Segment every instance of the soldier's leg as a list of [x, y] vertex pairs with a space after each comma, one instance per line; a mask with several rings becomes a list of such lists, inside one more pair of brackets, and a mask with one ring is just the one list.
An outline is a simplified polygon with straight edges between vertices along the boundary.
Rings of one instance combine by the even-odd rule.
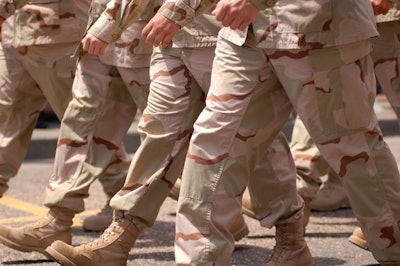
[[[74, 64], [68, 54], [73, 51], [74, 45], [71, 44], [67, 45], [53, 45], [24, 47], [14, 51], [15, 56], [24, 68], [18, 72], [22, 75], [13, 83], [17, 85], [19, 81], [28, 86], [23, 89], [17, 87], [15, 91], [9, 91], [12, 100], [11, 105], [6, 108], [4, 114], [8, 112], [7, 108], [14, 109], [12, 119], [12, 123], [16, 122], [20, 124], [16, 129], [12, 128], [8, 128], [7, 134], [15, 132], [12, 138], [24, 138], [27, 146], [39, 112], [46, 105], [46, 98], [42, 95], [45, 95], [59, 117], [61, 117], [67, 102], [69, 100], [72, 81], [72, 70], [69, 66], [73, 68]], [[67, 210], [54, 209], [36, 223], [29, 224], [19, 228], [12, 228], [5, 226], [0, 226], [0, 242], [12, 248], [23, 251], [36, 251], [46, 254], [45, 249], [55, 238], [70, 243], [71, 241], [71, 228], [73, 213]], [[26, 83], [26, 77], [31, 77], [38, 83], [38, 87], [33, 86], [33, 82]], [[14, 66], [13, 60], [6, 62]], [[19, 148], [11, 151], [15, 155]], [[19, 133], [21, 129], [25, 136]], [[45, 230], [42, 231], [37, 229], [38, 227]]]
[[[78, 264], [92, 263], [97, 264], [107, 263], [112, 264], [117, 260], [125, 264], [130, 249], [143, 229], [151, 226], [157, 217], [158, 211], [181, 172], [188, 141], [191, 133], [194, 121], [204, 104], [203, 93], [199, 85], [203, 80], [199, 78], [199, 84], [190, 71], [194, 72], [209, 84], [210, 71], [214, 48], [203, 48], [193, 55], [188, 57], [189, 62], [185, 62], [183, 54], [193, 49], [162, 48], [158, 48], [153, 53], [150, 70], [151, 81], [148, 104], [140, 120], [138, 129], [142, 137], [142, 143], [134, 155], [124, 187], [112, 198], [110, 205], [116, 210], [114, 221], [101, 237], [93, 242], [102, 244], [98, 247], [90, 244], [74, 248], [57, 241], [48, 250], [59, 262], [68, 260]], [[114, 241], [103, 242], [104, 237], [111, 237]], [[124, 249], [113, 243], [122, 243], [128, 248]], [[114, 231], [115, 225], [123, 230]], [[97, 260], [101, 257], [102, 261]]]
[[[233, 238], [229, 231], [229, 226], [241, 209], [241, 198], [249, 180], [249, 173], [253, 171], [261, 155], [265, 152], [275, 136], [287, 121], [292, 109], [288, 99], [279, 82], [271, 71], [267, 62], [261, 60], [266, 57], [262, 52], [256, 49], [253, 43], [246, 43], [242, 48], [223, 40], [219, 38], [212, 74], [212, 81], [207, 100], [207, 105], [200, 115], [195, 124], [195, 130], [191, 139], [183, 173], [178, 207], [176, 231], [175, 254], [176, 262], [181, 265], [208, 264], [229, 265], [233, 248]], [[286, 217], [298, 215], [301, 208], [301, 204], [285, 213]], [[287, 199], [296, 205], [298, 199], [294, 189], [292, 197]], [[256, 88], [259, 81], [265, 81], [260, 86]]]
[[[135, 225], [140, 231], [147, 227], [152, 226], [158, 213], [158, 210], [181, 173], [190, 135], [192, 131], [193, 123], [204, 105], [202, 88], [208, 90], [214, 47], [197, 49], [166, 49], [157, 50], [153, 53], [150, 70], [151, 81], [148, 105], [139, 122], [139, 132], [142, 137], [142, 143], [134, 155], [124, 187], [111, 199], [111, 205], [114, 209], [124, 211], [125, 215], [131, 218]], [[196, 51], [190, 54], [192, 50]]]
[[29, 55], [28, 59], [23, 57], [23, 64], [29, 73], [38, 84], [48, 102], [60, 121], [71, 98], [71, 89], [73, 82], [76, 63], [76, 59], [71, 57], [76, 47], [76, 43], [71, 43], [69, 44], [51, 44], [44, 46], [31, 46], [26, 48]]
[[[399, 27], [400, 22], [396, 20], [377, 24], [380, 36], [371, 40], [374, 48], [371, 54], [372, 59], [374, 63], [375, 76], [382, 89], [385, 94], [388, 101], [396, 114], [398, 120], [400, 120], [400, 78], [399, 74], [400, 66], [399, 68], [400, 60], [400, 42], [398, 38], [400, 31]], [[369, 249], [363, 233], [360, 228], [356, 228], [349, 238], [350, 242], [365, 249]]]
[[[102, 64], [98, 57], [87, 54], [80, 59], [73, 86], [73, 97], [62, 120], [55, 159], [54, 171], [46, 191], [45, 205], [50, 208], [57, 206], [69, 209], [77, 213], [84, 210], [84, 198], [88, 196], [88, 191], [91, 183], [104, 173], [108, 166], [119, 161], [126, 161], [124, 153], [122, 159], [118, 158], [118, 150], [133, 120], [137, 108], [124, 84], [118, 71], [115, 67]], [[122, 186], [124, 179], [124, 174], [116, 173], [119, 177], [112, 180], [117, 183], [114, 188], [109, 190], [116, 191], [118, 186]]]
[[[297, 176], [297, 188], [298, 192], [302, 197], [306, 203], [306, 216], [309, 217], [310, 209], [310, 202], [315, 199], [322, 182], [320, 177], [328, 173], [329, 167], [321, 155], [304, 125], [298, 116], [296, 116], [290, 146], [296, 166]], [[306, 226], [308, 222], [308, 217], [304, 221]]]
[[73, 60], [69, 58], [69, 54], [73, 49], [74, 45], [70, 44], [64, 46], [48, 45], [47, 48], [39, 47], [25, 47], [17, 49], [0, 47], [1, 81], [2, 84], [0, 110], [1, 131], [0, 154], [0, 196], [5, 192], [8, 187], [7, 183], [10, 178], [15, 176], [26, 154], [37, 119], [40, 112], [45, 106], [47, 96], [59, 119], [63, 113], [67, 102], [70, 98], [70, 92], [72, 81]]
[[400, 75], [398, 74], [400, 69], [400, 41], [398, 37], [400, 33], [400, 21], [393, 21], [391, 22], [378, 23], [378, 29], [380, 36], [372, 39], [373, 46], [374, 48], [371, 54], [374, 64], [374, 68], [376, 77], [391, 106], [400, 121]]
[[[373, 108], [376, 88], [372, 60], [368, 55], [372, 48], [368, 41], [343, 46], [306, 51], [301, 51], [303, 57], [281, 56], [271, 51], [271, 61], [280, 79], [285, 81], [285, 88], [296, 110], [322, 154], [331, 167], [341, 178], [348, 195], [353, 211], [365, 234], [370, 249], [377, 260], [383, 264], [400, 262], [400, 230], [398, 226], [400, 219], [400, 177], [396, 162], [389, 148], [383, 139]], [[286, 72], [281, 71], [283, 65]]]
[[[118, 71], [124, 83], [118, 86], [116, 83], [110, 89], [103, 108], [102, 115], [97, 124], [94, 135], [98, 139], [102, 139], [112, 143], [119, 143], [124, 137], [136, 110], [132, 110], [136, 105], [141, 114], [147, 104], [147, 100], [150, 80], [148, 67], [138, 68], [127, 68], [117, 67]], [[85, 218], [83, 222], [83, 229], [90, 231], [103, 231], [111, 224], [113, 211], [108, 201], [120, 190], [124, 183], [127, 172], [132, 158], [126, 152], [123, 143], [122, 143], [114, 156], [107, 158], [109, 151], [104, 152], [104, 144], [93, 142], [90, 153], [96, 154], [103, 156], [101, 159], [104, 163], [105, 170], [98, 176], [99, 180], [108, 199], [102, 209], [98, 214]], [[121, 104], [126, 102], [126, 99], [133, 99], [135, 105], [131, 108], [126, 104]], [[125, 87], [129, 90], [124, 89]]]
[[[312, 206], [317, 209], [322, 210], [334, 210], [346, 204], [347, 202], [347, 196], [336, 174], [330, 168], [316, 146], [300, 118], [296, 116], [290, 145], [297, 171], [297, 189], [299, 194], [301, 195], [305, 202], [305, 207], [303, 220], [305, 228], [307, 226]], [[325, 182], [321, 177], [327, 176]]]

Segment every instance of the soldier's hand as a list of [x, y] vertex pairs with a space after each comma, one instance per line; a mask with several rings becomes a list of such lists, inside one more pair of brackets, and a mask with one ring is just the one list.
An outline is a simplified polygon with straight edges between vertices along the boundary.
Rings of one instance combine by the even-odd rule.
[[180, 26], [159, 13], [157, 13], [147, 24], [142, 31], [142, 36], [146, 39], [146, 43], [156, 46], [164, 47], [168, 46], [172, 39], [180, 29]]
[[215, 8], [212, 13], [216, 18], [217, 20], [221, 22], [223, 26], [228, 27], [228, 26], [233, 29], [238, 29], [242, 30], [246, 29], [259, 13], [259, 9], [249, 0], [220, 0]]
[[83, 50], [90, 54], [100, 56], [98, 55], [103, 55], [107, 46], [107, 43], [99, 39], [93, 35], [89, 33], [87, 33], [81, 42], [82, 44]]
[[372, 8], [373, 6], [374, 15], [378, 15], [383, 14], [381, 15], [387, 14], [387, 13], [393, 6], [393, 2], [389, 0], [371, 0]]

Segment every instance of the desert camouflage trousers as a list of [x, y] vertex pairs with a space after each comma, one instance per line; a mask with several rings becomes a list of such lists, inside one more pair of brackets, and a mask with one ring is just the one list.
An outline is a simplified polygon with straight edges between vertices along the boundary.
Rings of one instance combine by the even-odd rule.
[[[400, 62], [400, 42], [398, 37], [400, 34], [400, 21], [393, 21], [378, 24], [379, 37], [371, 39], [373, 45], [373, 49], [371, 55], [374, 65], [375, 75], [391, 106], [399, 119], [400, 116], [400, 75], [398, 75]], [[310, 136], [300, 119], [296, 119], [292, 136], [291, 147], [298, 174], [297, 184], [299, 193], [303, 196], [309, 198], [315, 198], [317, 194], [321, 181], [320, 177], [328, 174], [332, 178], [336, 178], [337, 175], [332, 171], [321, 155], [318, 149], [313, 142]]]
[[[229, 230], [231, 222], [240, 213], [242, 194], [247, 185], [251, 196], [252, 207], [262, 226], [269, 227], [281, 223], [290, 223], [296, 221], [301, 215], [303, 202], [296, 193], [295, 172], [293, 160], [286, 140], [282, 134], [277, 135], [285, 124], [292, 111], [292, 106], [278, 80], [269, 67], [264, 67], [259, 63], [254, 68], [246, 66], [247, 60], [260, 63], [261, 53], [247, 53], [243, 62], [234, 56], [242, 48], [233, 46], [229, 47], [229, 43], [219, 40], [211, 80], [211, 86], [206, 101], [207, 105], [194, 124], [194, 129], [186, 159], [182, 176], [181, 190], [178, 205], [175, 246], [175, 257], [178, 265], [230, 265], [232, 252], [234, 247], [234, 240]], [[249, 78], [255, 73], [254, 79]]]
[[290, 148], [295, 162], [297, 174], [297, 191], [303, 198], [312, 199], [316, 198], [322, 182], [321, 177], [328, 175], [327, 182], [340, 182], [340, 177], [331, 169], [326, 161], [322, 156], [316, 145], [312, 140], [311, 137], [300, 118], [297, 115], [295, 120], [290, 144]]
[[393, 22], [377, 23], [380, 36], [372, 39], [373, 49], [371, 56], [373, 60], [375, 73], [377, 80], [386, 96], [390, 104], [397, 116], [400, 122], [400, 77], [399, 73], [400, 69], [400, 21], [391, 21]]
[[115, 209], [124, 211], [126, 216], [131, 218], [139, 230], [152, 226], [160, 208], [177, 179], [181, 174], [190, 136], [192, 132], [193, 123], [204, 106], [204, 95], [208, 90], [210, 82], [211, 65], [214, 54], [214, 47], [196, 49], [186, 48], [155, 48], [151, 59], [150, 72], [151, 81], [148, 104], [139, 121], [138, 131], [141, 135], [142, 142], [133, 157], [124, 186], [110, 201], [110, 205]]
[[54, 170], [46, 191], [45, 205], [49, 207], [60, 206], [79, 212], [84, 210], [84, 198], [88, 196], [89, 185], [98, 178], [102, 184], [106, 194], [110, 197], [118, 191], [124, 183], [131, 158], [125, 152], [123, 141], [134, 119], [137, 109], [143, 111], [146, 105], [150, 80], [148, 67], [140, 68], [123, 68], [102, 64], [98, 57], [86, 54], [79, 61], [72, 89], [72, 97], [61, 123], [55, 158]]
[[[230, 265], [230, 250], [219, 250], [223, 242], [228, 242], [221, 233], [226, 231], [222, 222], [226, 220], [226, 210], [239, 209], [240, 204], [236, 197], [240, 193], [231, 189], [238, 180], [231, 177], [227, 169], [236, 165], [230, 163], [230, 154], [237, 150], [239, 138], [245, 139], [249, 132], [241, 131], [239, 126], [246, 108], [252, 106], [251, 99], [263, 102], [264, 114], [257, 113], [257, 117], [271, 123], [266, 127], [265, 140], [270, 142], [289, 117], [289, 112], [280, 110], [285, 106], [292, 105], [303, 121], [320, 151], [331, 167], [341, 178], [350, 200], [354, 212], [366, 236], [369, 248], [380, 263], [400, 262], [400, 180], [396, 162], [389, 148], [384, 141], [373, 108], [376, 87], [372, 61], [369, 55], [371, 46], [368, 40], [343, 46], [313, 50], [271, 50], [257, 48], [254, 35], [250, 31], [246, 42], [241, 48], [220, 38], [217, 45], [211, 84], [205, 107], [195, 124], [183, 172], [180, 197], [178, 203], [176, 238], [176, 251], [178, 264], [207, 265]], [[262, 73], [270, 68], [270, 63], [276, 75], [271, 73], [266, 82], [276, 81], [276, 88], [260, 89], [264, 95], [256, 95], [259, 90], [254, 89], [259, 80], [264, 80]], [[242, 190], [247, 184], [247, 180], [242, 180]]]
[[71, 89], [76, 61], [70, 57], [76, 46], [76, 42], [67, 44], [54, 44], [16, 48], [4, 48], [0, 43], [0, 142], [0, 196], [8, 189], [8, 180], [16, 175], [25, 157], [38, 116], [48, 102], [60, 120], [71, 97]]
[[[204, 107], [204, 100], [210, 84], [211, 67], [214, 55], [214, 47], [208, 48], [174, 48], [156, 49], [153, 55], [150, 68], [151, 82], [147, 107], [139, 122], [139, 131], [142, 135], [143, 142], [134, 155], [124, 187], [119, 193], [112, 198], [110, 205], [115, 209], [125, 211], [125, 215], [131, 219], [140, 230], [153, 225], [160, 208], [176, 180], [181, 174], [190, 137], [193, 130], [193, 124], [200, 112]], [[255, 179], [249, 188], [251, 195], [256, 192], [258, 197], [252, 196], [253, 208], [257, 216], [265, 226], [272, 226], [275, 221], [286, 215], [297, 220], [302, 210], [302, 200], [296, 195], [294, 166], [285, 136], [281, 134], [268, 154], [268, 159], [262, 161], [254, 167], [257, 156], [265, 157], [265, 150], [243, 145], [238, 153], [241, 164], [231, 170], [247, 176], [280, 176], [281, 178], [267, 180], [263, 178]], [[275, 209], [273, 214], [265, 210], [263, 202], [269, 202], [269, 195], [265, 195], [264, 190], [271, 182], [279, 189], [275, 192], [284, 198], [283, 202], [278, 200], [269, 204]], [[254, 119], [253, 114], [248, 116], [253, 119], [251, 126], [259, 127], [258, 123], [264, 120]], [[238, 213], [234, 212], [229, 214], [225, 221], [229, 224]], [[243, 191], [239, 191], [237, 197], [239, 201]], [[196, 182], [192, 185], [203, 186]], [[283, 189], [287, 194], [280, 193]]]

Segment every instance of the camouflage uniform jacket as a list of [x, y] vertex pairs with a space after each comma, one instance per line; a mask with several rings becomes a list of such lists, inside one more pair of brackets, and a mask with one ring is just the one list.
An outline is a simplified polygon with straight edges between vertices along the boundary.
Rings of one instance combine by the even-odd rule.
[[29, 1], [7, 0], [0, 0], [0, 16], [6, 19], [2, 26], [2, 42], [5, 47], [16, 47], [49, 44], [78, 42], [82, 37], [87, 22], [90, 0], [33, 0]]
[[[147, 10], [146, 6], [147, 6], [150, 0], [136, 0], [132, 1], [126, 0], [111, 0], [107, 5], [107, 9], [102, 13], [99, 19], [89, 31], [89, 32], [105, 42], [110, 43], [114, 40], [118, 39], [122, 32], [136, 21], [147, 21], [150, 17], [147, 16], [152, 14], [144, 14], [141, 10]], [[181, 47], [206, 47], [215, 46], [216, 42], [216, 37], [221, 25], [215, 20], [213, 16], [206, 14], [196, 19], [190, 27], [184, 28], [174, 37], [174, 46]], [[170, 6], [164, 5], [163, 9], [168, 10]], [[139, 36], [142, 32], [138, 32]]]
[[[152, 51], [152, 47], [146, 44], [141, 35], [142, 29], [159, 8], [161, 4], [161, 0], [146, 1], [146, 5], [141, 8], [136, 8], [132, 1], [118, 0], [93, 0], [91, 6], [87, 32], [95, 36], [108, 44], [104, 55], [99, 56], [102, 63], [119, 67], [131, 68], [148, 67]], [[137, 10], [132, 17], [127, 18], [128, 10]], [[126, 6], [123, 8], [123, 3]]]
[[[253, 29], [258, 42], [258, 47], [263, 48], [290, 49], [309, 49], [343, 45], [368, 39], [378, 35], [374, 21], [374, 17], [370, 0], [322, 0], [308, 1], [304, 0], [296, 1], [296, 5], [292, 4], [293, 0], [279, 0], [273, 8], [268, 10], [261, 10], [260, 13], [252, 24]], [[239, 45], [243, 44], [246, 37], [246, 31], [232, 33], [233, 31], [229, 29], [224, 29], [221, 33], [223, 37]]]
[[[252, 24], [252, 27], [258, 41], [258, 47], [263, 48], [293, 49], [308, 48], [306, 49], [319, 48], [338, 45], [342, 45], [367, 39], [378, 35], [371, 6], [370, 0], [317, 0], [313, 1], [305, 0], [297, 0], [295, 5], [292, 0], [253, 0], [253, 3], [260, 9], [260, 13]], [[181, 10], [181, 17], [164, 14], [181, 25], [186, 25], [192, 21], [196, 13], [206, 6], [212, 5], [209, 0], [175, 0], [175, 10]], [[245, 41], [247, 36], [247, 29], [243, 31], [224, 28], [220, 31], [220, 35], [226, 39], [238, 45], [242, 45]]]

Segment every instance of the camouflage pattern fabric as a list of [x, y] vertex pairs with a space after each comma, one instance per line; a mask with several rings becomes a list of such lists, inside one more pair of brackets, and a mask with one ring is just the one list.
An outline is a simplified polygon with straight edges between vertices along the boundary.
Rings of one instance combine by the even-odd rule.
[[[220, 33], [222, 37], [217, 44], [211, 84], [205, 107], [195, 124], [184, 168], [178, 205], [176, 237], [176, 256], [178, 265], [229, 265], [232, 247], [226, 233], [227, 216], [226, 209], [239, 211], [238, 199], [234, 196], [239, 194], [237, 182], [229, 176], [230, 158], [237, 150], [235, 140], [243, 135], [239, 125], [247, 108], [252, 107], [250, 101], [256, 98], [263, 102], [270, 115], [256, 114], [271, 123], [265, 132], [264, 141], [269, 143], [287, 120], [289, 113], [279, 109], [289, 105], [293, 105], [330, 167], [340, 176], [347, 191], [354, 212], [366, 236], [370, 250], [380, 263], [400, 263], [400, 229], [398, 225], [400, 220], [400, 177], [394, 157], [383, 139], [373, 108], [376, 87], [372, 61], [369, 54], [373, 48], [367, 39], [377, 35], [369, 1], [318, 1], [296, 6], [282, 0], [274, 11], [277, 18], [267, 12], [260, 14], [250, 29], [244, 32], [236, 32], [224, 27]], [[278, 79], [275, 89], [268, 86], [264, 98], [255, 97], [259, 81], [271, 82]], [[342, 10], [351, 10], [352, 16], [341, 17]], [[265, 79], [263, 75], [271, 65], [274, 71]], [[321, 19], [325, 15], [327, 24], [321, 29]], [[247, 184], [244, 180], [241, 185], [242, 189]], [[269, 25], [268, 21], [280, 22]]]
[[312, 140], [308, 132], [300, 118], [297, 115], [295, 120], [290, 144], [290, 148], [295, 162], [297, 174], [297, 188], [298, 192], [303, 198], [312, 199], [316, 199], [321, 183], [322, 185], [321, 177], [329, 173], [329, 166]]
[[[260, 58], [265, 57], [262, 52], [248, 53], [238, 61], [235, 54], [244, 48], [219, 39], [213, 66], [210, 90], [207, 97], [206, 106], [196, 121], [183, 171], [180, 196], [178, 203], [175, 250], [176, 261], [178, 265], [230, 265], [234, 241], [228, 229], [232, 220], [241, 210], [241, 196], [247, 185], [252, 197], [256, 196], [258, 204], [254, 206], [262, 224], [270, 227], [277, 223], [292, 222], [302, 213], [301, 202], [296, 195], [294, 165], [291, 157], [283, 167], [289, 173], [275, 178], [267, 176], [267, 151], [275, 137], [286, 122], [292, 110], [292, 106], [275, 75], [268, 64], [262, 64]], [[288, 146], [281, 150], [280, 163], [286, 161], [281, 159], [283, 154], [290, 154]], [[258, 186], [254, 184], [268, 184], [270, 187]], [[250, 78], [240, 79], [245, 76]], [[247, 161], [242, 159], [248, 157]]]
[[211, 66], [214, 53], [214, 47], [202, 48], [156, 48], [152, 56], [150, 71], [151, 81], [148, 105], [139, 121], [138, 130], [142, 138], [142, 143], [134, 155], [127, 177], [126, 182], [121, 190], [111, 199], [110, 204], [114, 209], [125, 211], [125, 216], [131, 217], [136, 226], [141, 230], [152, 225], [156, 218], [158, 211], [176, 180], [180, 176], [193, 124], [198, 114], [204, 106], [204, 94], [209, 89]]
[[[123, 140], [134, 118], [138, 106], [142, 111], [146, 105], [148, 90], [148, 85], [150, 81], [147, 67], [139, 68], [123, 68], [102, 64], [99, 57], [86, 54], [80, 59], [72, 89], [73, 97], [67, 108], [62, 120], [56, 153], [54, 171], [48, 185], [45, 203], [47, 207], [58, 206], [66, 207], [77, 212], [84, 210], [83, 198], [88, 196], [88, 191], [91, 183], [100, 178], [106, 193], [111, 197], [122, 187], [130, 160], [123, 150], [118, 152], [119, 147], [123, 144]], [[107, 176], [103, 177], [107, 172]]]
[[[285, 88], [305, 126], [331, 168], [339, 175], [346, 190], [354, 213], [359, 222], [368, 242], [369, 249], [380, 263], [400, 263], [400, 231], [398, 227], [400, 207], [400, 179], [397, 164], [389, 148], [384, 141], [373, 108], [376, 87], [372, 61], [368, 56], [358, 58], [354, 58], [354, 51], [366, 50], [363, 42], [334, 51], [328, 51], [324, 54], [324, 49], [316, 50], [295, 59], [290, 59], [281, 51], [271, 51], [269, 57], [277, 73], [286, 84]], [[326, 62], [332, 62], [334, 58], [341, 58], [345, 64], [329, 66]], [[313, 67], [308, 70], [309, 76], [302, 74], [308, 69], [304, 67], [307, 63]], [[297, 73], [289, 77], [286, 73]], [[288, 54], [292, 57], [300, 53]], [[299, 71], [300, 64], [303, 71]]]
[[2, 42], [5, 47], [19, 47], [35, 45], [62, 43], [74, 43], [76, 46], [82, 37], [88, 18], [89, 0], [78, 0], [74, 1], [66, 0], [32, 0], [27, 4], [21, 6], [21, 2], [27, 1], [7, 1], [15, 4], [9, 3], [3, 8], [0, 1], [0, 16], [3, 9], [9, 10], [9, 7], [15, 5], [19, 9], [13, 9], [13, 16], [9, 17], [2, 25]]
[[[134, 119], [137, 108], [142, 113], [147, 105], [150, 81], [149, 74], [149, 66], [152, 47], [147, 45], [141, 36], [141, 32], [147, 21], [159, 6], [159, 1], [153, 1], [143, 11], [140, 21], [129, 25], [117, 40], [110, 43], [107, 47], [104, 55], [98, 57], [85, 54], [80, 58], [72, 90], [73, 94], [72, 100], [69, 104], [62, 121], [56, 154], [54, 171], [48, 186], [45, 202], [46, 207], [59, 206], [66, 207], [77, 212], [83, 211], [84, 207], [83, 199], [88, 196], [89, 185], [98, 178], [101, 183], [106, 194], [111, 197], [120, 190], [125, 181], [125, 177], [131, 160], [123, 148], [123, 140]], [[103, 14], [110, 11], [106, 9]]]
[[[398, 7], [391, 9], [387, 15], [383, 16], [381, 15], [376, 17], [378, 29], [380, 36], [372, 39], [373, 50], [371, 55], [374, 65], [375, 75], [391, 106], [400, 120], [400, 77], [398, 74], [398, 68], [400, 61], [399, 37], [400, 33], [400, 12]], [[311, 139], [309, 134], [300, 119], [296, 119], [294, 130], [292, 136], [291, 148], [295, 162], [298, 174], [298, 190], [301, 195], [308, 198], [315, 198], [321, 183], [320, 177], [330, 172], [328, 165]]]
[[380, 37], [372, 39], [373, 46], [374, 48], [371, 54], [374, 63], [374, 67], [376, 78], [388, 100], [390, 104], [397, 116], [400, 122], [400, 76], [398, 73], [400, 61], [400, 43], [399, 39], [400, 33], [400, 20], [394, 20], [396, 21], [383, 22], [377, 24]]
[[47, 102], [51, 105], [58, 118], [61, 119], [65, 109], [71, 96], [71, 89], [75, 64], [75, 60], [71, 59], [70, 54], [75, 50], [75, 44], [50, 44], [41, 46], [32, 46], [21, 48], [5, 48], [0, 44], [0, 81], [1, 85], [0, 96], [0, 180], [3, 194], [8, 186], [7, 184], [10, 178], [14, 177], [17, 173], [25, 157], [37, 119], [41, 110], [43, 110]]
[[[0, 197], [8, 187], [8, 180], [16, 174], [26, 154], [33, 130], [40, 112], [48, 102], [60, 120], [71, 97], [71, 89], [75, 68], [75, 58], [70, 57], [73, 53], [83, 32], [87, 17], [87, 11], [89, 7], [89, 1], [33, 1], [28, 5], [16, 10], [12, 8], [13, 2], [17, 7], [24, 1], [6, 1], [7, 10], [12, 11], [2, 26], [2, 44], [0, 48], [0, 82], [1, 86], [0, 95], [0, 192]], [[38, 17], [47, 18], [43, 21], [37, 21]], [[1, 1], [0, 10], [5, 7]]]

